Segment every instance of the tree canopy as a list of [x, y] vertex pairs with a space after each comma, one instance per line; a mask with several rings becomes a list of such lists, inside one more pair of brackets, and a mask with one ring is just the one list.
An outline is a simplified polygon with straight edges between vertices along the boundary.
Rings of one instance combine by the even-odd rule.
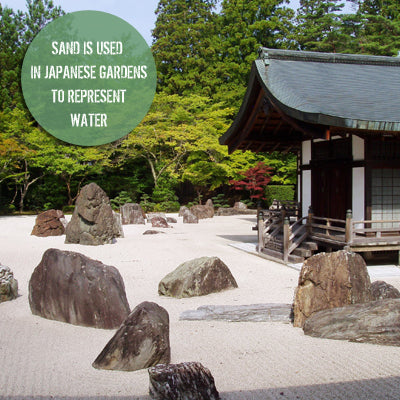
[[148, 206], [158, 203], [170, 208], [188, 201], [199, 201], [206, 196], [219, 195], [236, 196], [229, 190], [229, 180], [241, 181], [241, 172], [251, 170], [262, 161], [271, 173], [267, 180], [275, 184], [293, 184], [296, 180], [296, 154], [256, 154], [249, 152], [227, 153], [226, 147], [219, 145], [218, 139], [227, 130], [238, 111], [244, 94], [251, 65], [260, 46], [303, 50], [390, 55], [396, 55], [400, 47], [400, 3], [396, 0], [301, 0], [297, 11], [290, 9], [288, 0], [160, 0], [157, 6], [152, 48], [158, 72], [157, 94], [148, 115], [129, 135], [111, 144], [89, 148], [67, 144], [47, 134], [32, 118], [25, 106], [20, 85], [20, 74], [23, 57], [30, 42], [46, 24], [65, 13], [50, 0], [27, 0], [26, 12], [19, 11], [0, 5], [0, 210], [22, 209], [26, 207], [34, 210], [71, 205], [84, 182], [95, 181], [100, 183], [117, 205], [122, 198], [145, 202]]

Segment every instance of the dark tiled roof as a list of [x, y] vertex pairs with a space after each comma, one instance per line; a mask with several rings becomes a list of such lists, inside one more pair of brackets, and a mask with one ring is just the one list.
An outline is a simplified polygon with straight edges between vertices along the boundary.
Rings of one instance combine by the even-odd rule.
[[290, 116], [300, 120], [313, 123], [358, 129], [386, 131], [400, 131], [400, 58], [390, 57], [320, 53], [270, 49], [262, 48], [260, 52], [260, 58], [255, 62], [257, 73], [266, 92], [272, 100], [278, 103], [284, 112]]

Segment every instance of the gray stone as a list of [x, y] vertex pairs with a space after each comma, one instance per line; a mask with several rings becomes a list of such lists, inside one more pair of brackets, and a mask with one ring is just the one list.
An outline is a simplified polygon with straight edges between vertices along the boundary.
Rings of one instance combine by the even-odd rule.
[[210, 208], [214, 209], [214, 205], [211, 199], [208, 199], [205, 204], [205, 206], [209, 207]]
[[0, 264], [0, 303], [3, 302], [15, 299], [18, 295], [18, 282], [14, 277], [13, 273], [9, 267]]
[[130, 310], [126, 297], [124, 283], [116, 267], [105, 265], [99, 261], [91, 259], [79, 253], [72, 252], [55, 249], [48, 249], [44, 254], [41, 261], [34, 271], [29, 282], [29, 301], [32, 313], [45, 318], [69, 323], [77, 325], [108, 329], [116, 329], [129, 314]]
[[193, 224], [196, 223], [196, 225], [199, 221], [199, 219], [195, 215], [190, 212], [190, 210], [186, 210], [183, 215], [183, 223]]
[[143, 235], [151, 235], [158, 234], [162, 233], [165, 234], [165, 232], [154, 230], [146, 230], [147, 231], [143, 232]]
[[160, 364], [170, 362], [169, 323], [169, 316], [166, 310], [155, 303], [151, 302], [143, 302], [137, 306], [122, 324], [115, 334], [92, 364], [94, 368], [101, 369], [111, 370], [134, 371]]
[[257, 214], [257, 210], [246, 209], [242, 209], [229, 207], [219, 207], [216, 213], [217, 216], [223, 216], [242, 215], [255, 215]]
[[306, 320], [303, 330], [305, 334], [316, 337], [367, 343], [398, 346], [400, 345], [400, 299], [386, 299], [360, 304], [353, 304], [342, 307], [319, 311]]
[[151, 219], [151, 223], [153, 228], [168, 228], [170, 227], [167, 222], [166, 218], [164, 218], [160, 216], [156, 216]]
[[151, 220], [156, 217], [159, 217], [165, 219], [167, 218], [166, 214], [161, 212], [152, 212], [154, 213], [149, 213], [147, 214], [147, 218], [148, 222], [152, 223], [151, 222]]
[[294, 326], [303, 327], [305, 320], [314, 313], [321, 310], [343, 306], [348, 304], [361, 303], [367, 302], [372, 300], [370, 279], [365, 262], [359, 254], [352, 253], [345, 251], [338, 251], [331, 253], [321, 253], [308, 258], [304, 263], [300, 273], [298, 286], [295, 293], [294, 308]]
[[85, 245], [100, 245], [109, 243], [113, 243], [116, 237], [123, 236], [122, 227], [119, 222], [111, 207], [109, 199], [104, 191], [96, 183], [91, 183], [83, 187], [77, 199], [74, 211], [71, 220], [66, 229], [66, 238], [65, 243], [77, 243]]
[[181, 206], [179, 210], [179, 214], [178, 214], [181, 218], [187, 210], [188, 212], [189, 210], [189, 208], [185, 206]]
[[377, 300], [390, 298], [397, 299], [395, 298], [400, 298], [400, 294], [399, 290], [395, 288], [395, 287], [383, 281], [376, 281], [372, 283], [371, 288], [372, 298], [373, 300]]
[[164, 277], [160, 282], [158, 288], [158, 294], [178, 298], [200, 296], [238, 287], [236, 282], [229, 269], [218, 257], [203, 257], [188, 261], [180, 265], [173, 271]]
[[282, 322], [289, 323], [293, 321], [292, 314], [292, 304], [252, 304], [250, 305], [213, 305], [201, 306], [194, 310], [188, 310], [183, 312], [180, 316], [180, 320], [220, 320], [232, 322]]
[[177, 222], [176, 218], [171, 217], [167, 217], [166, 219], [167, 223], [175, 223], [173, 224], [177, 223]]
[[66, 222], [65, 217], [62, 211], [53, 209], [41, 213], [36, 217], [35, 224], [31, 234], [39, 237], [60, 236], [65, 234], [65, 230]]
[[247, 208], [248, 208], [246, 204], [242, 202], [235, 202], [235, 203], [233, 208], [239, 210], [247, 210]]
[[145, 214], [140, 204], [134, 203], [127, 203], [120, 207], [120, 209], [121, 217], [123, 226], [124, 225], [129, 224], [145, 224]]
[[152, 400], [219, 400], [220, 396], [216, 388], [214, 379], [210, 371], [198, 362], [186, 362], [179, 364], [158, 365], [148, 369], [150, 381], [149, 393]]
[[214, 216], [214, 208], [206, 205], [195, 205], [190, 208], [190, 212], [195, 215], [198, 219], [202, 219], [213, 218]]

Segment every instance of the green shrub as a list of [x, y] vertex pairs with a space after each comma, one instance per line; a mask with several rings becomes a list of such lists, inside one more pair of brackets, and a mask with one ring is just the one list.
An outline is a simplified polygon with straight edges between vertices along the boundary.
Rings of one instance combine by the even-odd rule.
[[118, 196], [110, 200], [111, 205], [114, 210], [119, 210], [119, 208], [123, 205], [127, 203], [132, 203], [133, 201], [132, 199], [126, 191], [121, 191]]
[[279, 201], [290, 200], [294, 200], [295, 196], [295, 189], [294, 185], [268, 185], [265, 189], [265, 194], [267, 205], [268, 208], [272, 203], [274, 199], [281, 200]]
[[212, 201], [215, 208], [220, 208], [220, 207], [224, 208], [228, 208], [229, 206], [228, 202], [225, 198], [225, 195], [221, 193], [211, 198]]
[[154, 211], [155, 203], [150, 201], [150, 196], [147, 194], [143, 194], [141, 198], [140, 204], [145, 213]]
[[178, 212], [180, 208], [180, 206], [179, 202], [175, 201], [166, 201], [159, 203], [155, 204], [153, 211], [158, 212]]

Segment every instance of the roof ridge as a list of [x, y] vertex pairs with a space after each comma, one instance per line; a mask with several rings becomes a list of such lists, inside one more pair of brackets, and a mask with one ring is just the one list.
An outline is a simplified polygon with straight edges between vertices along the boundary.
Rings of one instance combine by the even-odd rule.
[[358, 64], [360, 65], [364, 64], [377, 65], [400, 66], [400, 57], [376, 56], [356, 54], [328, 53], [305, 51], [274, 49], [260, 47], [258, 52], [259, 54], [259, 59], [264, 60], [265, 64], [269, 65], [269, 60], [274, 59], [301, 61], [311, 62], [332, 63]]

